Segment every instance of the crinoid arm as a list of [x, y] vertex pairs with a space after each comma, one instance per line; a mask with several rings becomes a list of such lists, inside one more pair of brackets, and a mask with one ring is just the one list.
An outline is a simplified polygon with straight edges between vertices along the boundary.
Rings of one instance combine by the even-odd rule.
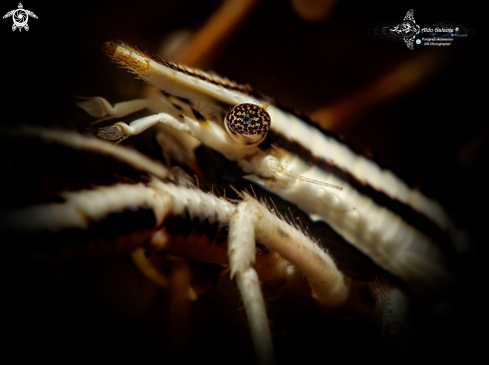
[[[15, 232], [31, 242], [31, 238], [43, 232], [60, 232], [68, 228], [88, 238], [86, 243], [82, 239], [73, 247], [66, 239], [57, 243], [62, 247], [69, 245], [55, 254], [57, 258], [92, 256], [114, 252], [138, 250], [142, 247], [148, 252], [162, 252], [180, 257], [225, 265], [229, 263], [231, 275], [236, 279], [246, 311], [258, 362], [262, 364], [272, 364], [274, 356], [271, 333], [260, 281], [270, 280], [269, 272], [255, 267], [255, 262], [261, 263], [273, 254], [282, 262], [287, 262], [303, 273], [309, 284], [312, 295], [319, 304], [328, 307], [338, 307], [343, 305], [349, 297], [349, 289], [342, 274], [326, 251], [301, 231], [280, 218], [248, 194], [243, 194], [237, 204], [192, 186], [184, 186], [168, 181], [168, 172], [164, 166], [122, 146], [111, 146], [105, 141], [67, 132], [39, 129], [29, 129], [9, 134], [13, 138], [41, 137], [48, 143], [58, 145], [86, 156], [94, 154], [126, 167], [119, 172], [130, 171], [127, 178], [121, 178], [121, 182], [100, 185], [58, 193], [56, 202], [43, 203], [12, 209], [2, 220], [1, 232]], [[224, 228], [229, 227], [228, 247], [202, 244], [208, 237], [182, 244], [173, 238], [174, 233], [166, 227], [176, 216], [184, 226], [197, 221], [201, 224], [216, 224], [224, 232]], [[90, 226], [109, 224], [116, 230], [113, 238], [91, 236]], [[137, 228], [126, 234], [127, 219], [135, 220], [136, 211], [145, 216]], [[34, 240], [37, 257], [48, 258], [51, 253], [43, 248], [42, 242]], [[150, 267], [143, 273], [166, 286], [165, 279], [154, 273]], [[257, 243], [267, 247], [267, 253], [256, 257]], [[276, 275], [285, 281], [288, 277], [284, 270], [278, 269]], [[190, 287], [185, 289], [186, 297], [192, 297]], [[202, 230], [192, 235], [207, 235]], [[53, 239], [63, 239], [54, 234]]]

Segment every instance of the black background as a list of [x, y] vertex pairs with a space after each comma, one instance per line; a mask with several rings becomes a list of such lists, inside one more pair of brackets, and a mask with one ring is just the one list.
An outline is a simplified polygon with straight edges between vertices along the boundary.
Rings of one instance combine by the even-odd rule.
[[[475, 346], [470, 335], [477, 327], [483, 313], [480, 294], [484, 286], [479, 269], [483, 264], [486, 211], [489, 202], [484, 174], [488, 160], [486, 116], [482, 111], [485, 70], [482, 66], [485, 32], [480, 21], [482, 11], [468, 2], [393, 2], [375, 6], [363, 1], [339, 1], [330, 20], [318, 23], [306, 23], [295, 15], [287, 3], [263, 1], [215, 58], [212, 70], [240, 83], [247, 83], [263, 94], [272, 96], [282, 104], [308, 112], [359, 89], [421, 50], [416, 47], [412, 52], [402, 43], [388, 43], [370, 36], [366, 29], [378, 23], [402, 18], [413, 7], [415, 20], [423, 28], [445, 18], [468, 24], [477, 30], [475, 36], [435, 50], [441, 59], [440, 68], [415, 89], [399, 98], [378, 105], [357, 116], [352, 125], [339, 131], [361, 148], [367, 148], [410, 180], [417, 181], [424, 191], [438, 199], [471, 236], [478, 257], [468, 275], [473, 292], [466, 309], [478, 315], [470, 315], [460, 336], [471, 340], [456, 342], [459, 348], [454, 353], [468, 355]], [[24, 123], [80, 129], [90, 123], [74, 105], [76, 96], [103, 95], [113, 102], [137, 97], [142, 88], [141, 83], [112, 63], [103, 53], [103, 42], [118, 39], [156, 53], [163, 38], [172, 31], [185, 28], [197, 30], [218, 5], [219, 1], [157, 1], [141, 0], [137, 2], [119, 1], [73, 1], [69, 2], [23, 1], [24, 8], [33, 11], [39, 18], [29, 20], [29, 31], [11, 31], [12, 19], [3, 19], [0, 23], [2, 78], [2, 125], [12, 126]], [[70, 355], [69, 361], [86, 362], [102, 350], [102, 359], [116, 363], [135, 362], [153, 357], [159, 351], [139, 332], [133, 340], [119, 338], [115, 333], [130, 333], [127, 328], [115, 319], [107, 320], [106, 327], [96, 325], [103, 315], [90, 312], [74, 319], [89, 301], [73, 306], [74, 289], [67, 289], [71, 284], [62, 287], [71, 293], [65, 303], [52, 304], [45, 296], [64, 297], [64, 293], [42, 292], [24, 296], [19, 300], [33, 300], [10, 314], [14, 325], [5, 328], [16, 333], [7, 344], [12, 353], [21, 357], [33, 348], [40, 356], [61, 361]], [[471, 166], [460, 165], [458, 158], [460, 151], [478, 136], [483, 141]], [[1, 12], [6, 13], [19, 5], [13, 2], [3, 2]], [[9, 273], [5, 280], [15, 286], [18, 273]], [[218, 353], [221, 345], [216, 338], [213, 349]], [[146, 330], [129, 324], [130, 331]], [[44, 313], [57, 319], [39, 319]], [[50, 343], [51, 329], [58, 331]], [[219, 362], [232, 360], [217, 357]], [[21, 292], [22, 288], [8, 294]]]

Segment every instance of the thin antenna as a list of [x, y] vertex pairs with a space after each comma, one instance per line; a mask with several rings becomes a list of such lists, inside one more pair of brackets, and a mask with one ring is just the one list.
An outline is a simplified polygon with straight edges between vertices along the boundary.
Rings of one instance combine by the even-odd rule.
[[343, 187], [338, 186], [336, 185], [323, 182], [305, 177], [284, 169], [282, 165], [275, 159], [271, 159], [268, 163], [269, 168], [276, 173], [286, 175], [295, 178], [295, 179], [315, 184], [339, 190], [343, 190]]

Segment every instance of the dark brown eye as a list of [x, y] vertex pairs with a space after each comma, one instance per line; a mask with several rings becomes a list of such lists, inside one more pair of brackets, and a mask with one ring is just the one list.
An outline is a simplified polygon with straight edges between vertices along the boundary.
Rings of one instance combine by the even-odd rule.
[[256, 144], [262, 141], [266, 136], [270, 127], [271, 118], [266, 109], [257, 105], [248, 103], [246, 103], [237, 105], [227, 114], [225, 122], [226, 129], [231, 137], [237, 142], [248, 145]]

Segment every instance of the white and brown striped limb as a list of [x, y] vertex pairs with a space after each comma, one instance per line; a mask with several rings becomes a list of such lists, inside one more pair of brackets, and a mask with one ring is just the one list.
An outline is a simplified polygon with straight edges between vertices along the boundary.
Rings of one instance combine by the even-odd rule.
[[[39, 129], [9, 132], [17, 137], [33, 136], [43, 138], [49, 145], [68, 145], [75, 150], [111, 156], [115, 161], [120, 160], [134, 168], [150, 174], [150, 180], [128, 183], [118, 183], [58, 193], [61, 201], [11, 209], [2, 221], [3, 229], [28, 238], [44, 232], [56, 234], [68, 229], [87, 233], [95, 225], [102, 225], [110, 220], [111, 224], [127, 212], [145, 212], [147, 218], [143, 225], [129, 234], [117, 234], [111, 238], [97, 237], [95, 242], [85, 242], [85, 246], [78, 245], [72, 246], [68, 243], [52, 256], [56, 260], [82, 257], [86, 250], [89, 257], [106, 253], [136, 250], [143, 246], [149, 252], [159, 251], [209, 262], [229, 263], [231, 275], [236, 278], [249, 320], [253, 340], [259, 362], [265, 364], [273, 363], [273, 348], [266, 310], [261, 291], [259, 278], [254, 267], [257, 241], [292, 264], [307, 278], [314, 298], [322, 305], [329, 307], [342, 306], [348, 299], [348, 289], [343, 275], [338, 269], [330, 256], [303, 232], [284, 221], [249, 195], [243, 193], [243, 200], [236, 205], [225, 199], [192, 187], [180, 186], [165, 180], [169, 173], [164, 166], [124, 147], [111, 146], [104, 141], [67, 132]], [[228, 261], [225, 249], [208, 246], [195, 248], [190, 244], [178, 248], [165, 224], [172, 218], [182, 219], [184, 226], [195, 219], [225, 227], [229, 226], [228, 249]], [[42, 243], [38, 242], [33, 257], [50, 259], [49, 250], [43, 251]], [[142, 270], [148, 277], [162, 285], [160, 278], [149, 270]], [[124, 224], [122, 220], [114, 226], [123, 232]]]

